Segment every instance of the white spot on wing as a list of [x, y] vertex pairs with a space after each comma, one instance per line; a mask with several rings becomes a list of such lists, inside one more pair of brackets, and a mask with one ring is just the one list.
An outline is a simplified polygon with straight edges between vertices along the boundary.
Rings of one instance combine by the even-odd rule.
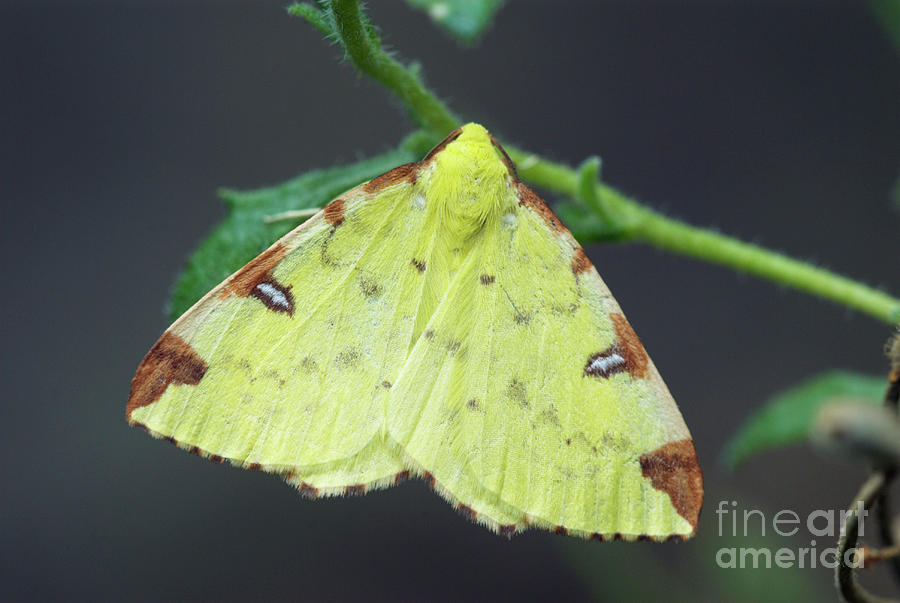
[[501, 221], [504, 226], [508, 228], [514, 228], [517, 223], [517, 218], [515, 213], [510, 212], [502, 216]]
[[413, 208], [421, 210], [426, 206], [426, 202], [425, 198], [421, 195], [417, 195], [413, 202]]
[[291, 310], [291, 305], [290, 303], [282, 291], [271, 284], [266, 282], [262, 282], [257, 285], [256, 288], [261, 294], [268, 298], [271, 303], [287, 310]]
[[626, 360], [622, 356], [617, 353], [613, 353], [608, 356], [602, 356], [595, 359], [590, 365], [589, 370], [593, 371], [597, 371], [601, 373], [609, 373], [614, 368], [625, 364]]

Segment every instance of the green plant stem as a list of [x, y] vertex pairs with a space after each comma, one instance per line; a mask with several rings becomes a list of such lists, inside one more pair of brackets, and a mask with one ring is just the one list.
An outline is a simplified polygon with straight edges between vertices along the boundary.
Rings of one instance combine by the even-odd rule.
[[647, 217], [635, 231], [636, 237], [658, 247], [719, 264], [785, 285], [857, 310], [893, 325], [900, 316], [900, 302], [888, 294], [827, 270], [751, 244], [711, 231], [688, 225], [649, 211]]
[[[596, 183], [596, 192], [608, 219], [614, 218], [624, 234], [620, 240], [636, 240], [673, 252], [724, 266], [763, 278], [854, 309], [893, 325], [900, 319], [900, 300], [874, 288], [822, 268], [707, 229], [701, 228], [664, 216], [602, 183]], [[357, 0], [334, 0], [331, 4], [338, 32], [352, 62], [362, 71], [389, 89], [401, 99], [422, 126], [438, 137], [459, 126], [461, 121], [427, 88], [415, 73], [398, 62], [373, 41]], [[505, 149], [517, 164], [520, 176], [530, 184], [575, 198], [579, 197], [577, 170], [551, 161], [508, 145]]]
[[[724, 266], [800, 290], [857, 310], [890, 324], [896, 324], [900, 317], [900, 300], [878, 290], [830, 271], [767, 249], [707, 229], [701, 228], [667, 217], [644, 206], [606, 184], [597, 183], [596, 193], [609, 213], [622, 223], [628, 239], [646, 242], [659, 248]], [[568, 167], [541, 159], [514, 148], [507, 150], [513, 160], [532, 166], [518, 171], [523, 177], [533, 184], [572, 196], [577, 194], [577, 173]]]
[[374, 43], [366, 24], [363, 20], [360, 4], [357, 0], [333, 0], [331, 5], [334, 13], [338, 33], [351, 60], [356, 67], [395, 93], [411, 111], [413, 115], [421, 125], [437, 133], [446, 133], [458, 127], [459, 121], [441, 101], [426, 88], [421, 80], [413, 71], [406, 68]]

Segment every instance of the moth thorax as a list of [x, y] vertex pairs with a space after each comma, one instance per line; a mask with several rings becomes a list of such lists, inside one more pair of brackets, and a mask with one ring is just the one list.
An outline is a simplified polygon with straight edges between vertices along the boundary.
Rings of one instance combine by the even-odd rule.
[[501, 214], [511, 202], [513, 196], [509, 173], [505, 165], [500, 159], [492, 145], [478, 142], [466, 144], [453, 143], [437, 156], [437, 165], [431, 176], [428, 193], [435, 205], [441, 208], [441, 218], [444, 226], [449, 230], [465, 236], [481, 228], [488, 220]]

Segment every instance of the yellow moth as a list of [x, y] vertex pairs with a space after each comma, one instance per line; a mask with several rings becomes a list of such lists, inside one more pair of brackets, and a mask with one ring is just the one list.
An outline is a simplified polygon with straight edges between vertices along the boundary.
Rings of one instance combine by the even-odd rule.
[[210, 460], [278, 474], [308, 497], [361, 493], [420, 476], [464, 515], [505, 536], [532, 526], [599, 540], [687, 538], [695, 532], [703, 495], [701, 474], [691, 437], [672, 397], [617, 304], [582, 249], [543, 201], [520, 181], [510, 158], [482, 126], [470, 123], [454, 132], [421, 161], [401, 166], [341, 195], [205, 296], [168, 329], [145, 357], [132, 382], [127, 421]]

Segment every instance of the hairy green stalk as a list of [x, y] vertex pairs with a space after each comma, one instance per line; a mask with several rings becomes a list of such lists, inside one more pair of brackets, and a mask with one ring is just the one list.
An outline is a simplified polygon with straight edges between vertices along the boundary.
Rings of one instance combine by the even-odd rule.
[[422, 126], [436, 132], [448, 132], [459, 126], [460, 122], [440, 100], [427, 89], [417, 74], [402, 65], [383, 50], [371, 30], [364, 21], [360, 4], [355, 0], [334, 0], [331, 4], [335, 19], [336, 31], [355, 66], [363, 72], [388, 88], [402, 100]]
[[[717, 264], [760, 277], [857, 310], [889, 324], [896, 325], [900, 318], [900, 301], [888, 294], [828, 270], [746, 242], [706, 229], [690, 225], [663, 215], [630, 198], [608, 185], [596, 183], [596, 192], [604, 212], [603, 217], [613, 217], [624, 230], [625, 238], [648, 243], [662, 249]], [[507, 149], [516, 163], [531, 163], [532, 167], [520, 170], [520, 174], [532, 184], [571, 196], [578, 196], [578, 173], [569, 167], [543, 160], [515, 149]]]

